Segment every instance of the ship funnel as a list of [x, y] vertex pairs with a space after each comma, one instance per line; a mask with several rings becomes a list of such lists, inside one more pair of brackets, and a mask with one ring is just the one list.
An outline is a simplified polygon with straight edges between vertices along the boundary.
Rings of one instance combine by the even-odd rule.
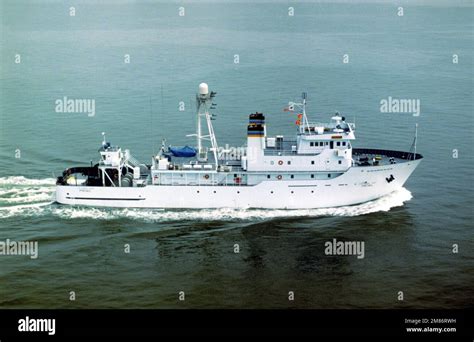
[[265, 115], [264, 117], [263, 113], [255, 112], [257, 113], [251, 114], [249, 116], [249, 125], [252, 124], [259, 124], [264, 125], [265, 123]]
[[263, 137], [266, 135], [265, 124], [265, 116], [261, 113], [257, 112], [253, 114], [250, 114], [249, 116], [248, 133], [248, 137]]
[[264, 155], [264, 151], [266, 143], [265, 141], [266, 137], [265, 116], [261, 113], [257, 112], [249, 115], [249, 122], [247, 130], [247, 167], [249, 170], [254, 169], [262, 164]]

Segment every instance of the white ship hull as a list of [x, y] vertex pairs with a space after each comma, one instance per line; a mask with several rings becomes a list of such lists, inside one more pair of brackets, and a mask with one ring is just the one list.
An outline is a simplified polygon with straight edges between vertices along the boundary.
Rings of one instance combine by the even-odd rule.
[[[265, 181], [253, 186], [242, 185], [216, 186], [209, 185], [201, 186], [184, 185], [180, 186], [164, 185], [149, 185], [142, 187], [121, 187], [77, 186], [57, 185], [56, 200], [60, 204], [102, 207], [152, 208], [257, 208], [280, 209], [320, 208], [353, 205], [373, 200], [386, 195], [402, 187], [422, 159], [396, 164], [379, 166], [353, 167], [338, 177], [326, 180], [291, 181], [279, 180]], [[386, 181], [391, 175], [394, 179], [391, 182]]]

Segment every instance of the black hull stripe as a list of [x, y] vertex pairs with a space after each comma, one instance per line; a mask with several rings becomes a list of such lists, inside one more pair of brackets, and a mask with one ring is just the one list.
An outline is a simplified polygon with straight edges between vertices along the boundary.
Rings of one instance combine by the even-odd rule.
[[75, 200], [73, 199], [82, 200], [109, 200], [126, 201], [138, 201], [145, 200], [145, 198], [100, 198], [82, 197], [66, 197], [66, 199], [70, 199]]
[[307, 184], [309, 185], [288, 185], [288, 187], [316, 187], [319, 185], [313, 185]]

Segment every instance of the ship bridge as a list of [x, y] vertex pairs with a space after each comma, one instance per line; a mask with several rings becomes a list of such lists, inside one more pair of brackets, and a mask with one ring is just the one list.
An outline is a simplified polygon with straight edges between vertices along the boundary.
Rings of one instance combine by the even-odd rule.
[[303, 94], [303, 103], [290, 102], [288, 111], [294, 111], [298, 110], [296, 123], [297, 127], [296, 139], [288, 139], [281, 135], [267, 136], [265, 117], [262, 113], [256, 113], [249, 116], [247, 147], [247, 158], [241, 162], [243, 169], [249, 171], [288, 172], [292, 171], [307, 172], [324, 171], [345, 172], [352, 166], [352, 146], [351, 141], [355, 140], [355, 124], [346, 122], [345, 118], [338, 113], [334, 115], [329, 123], [310, 123], [307, 118], [305, 108], [307, 95]]

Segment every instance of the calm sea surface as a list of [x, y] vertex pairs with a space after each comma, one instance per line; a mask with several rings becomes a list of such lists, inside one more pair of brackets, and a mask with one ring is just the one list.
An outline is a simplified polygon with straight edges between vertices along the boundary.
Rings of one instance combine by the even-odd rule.
[[[39, 258], [0, 255], [0, 308], [12, 308], [457, 308], [472, 307], [474, 301], [473, 176], [473, 7], [404, 6], [404, 17], [397, 16], [396, 5], [295, 3], [295, 16], [288, 16], [288, 3], [184, 3], [185, 16], [178, 16], [179, 4], [141, 2], [77, 3], [75, 16], [69, 16], [69, 5], [58, 2], [1, 1], [0, 6], [0, 239], [39, 241]], [[288, 101], [297, 99], [303, 90], [309, 93], [308, 113], [312, 119], [326, 121], [336, 110], [357, 123], [357, 147], [409, 150], [416, 122], [419, 126], [418, 152], [426, 157], [402, 190], [376, 201], [352, 207], [318, 210], [162, 210], [104, 209], [65, 207], [53, 203], [54, 179], [65, 167], [85, 165], [96, 159], [103, 130], [111, 142], [130, 149], [136, 158], [148, 163], [164, 138], [173, 145], [194, 143], [184, 136], [195, 131], [194, 96], [199, 82], [207, 82], [217, 92], [218, 120], [214, 122], [219, 145], [243, 146], [248, 113], [260, 111], [266, 114], [269, 134], [295, 134], [294, 116], [281, 111]], [[324, 255], [324, 243], [333, 239], [365, 242], [365, 258]], [[421, 100], [421, 113], [418, 118], [408, 113], [380, 113], [380, 101], [389, 97]], [[96, 100], [96, 114], [55, 112], [55, 100], [64, 98]], [[288, 291], [295, 291], [295, 301], [288, 301]], [[185, 291], [185, 301], [178, 301], [178, 292]], [[76, 293], [76, 301], [69, 301], [70, 290]], [[397, 301], [398, 291], [404, 292], [404, 301]], [[185, 102], [185, 111], [179, 111], [179, 101]], [[124, 253], [124, 244], [130, 244], [130, 253]], [[130, 64], [124, 63], [124, 55], [130, 55]], [[343, 64], [343, 55], [348, 54], [349, 63]], [[234, 253], [234, 244], [239, 244], [240, 253]], [[453, 244], [458, 244], [459, 253], [453, 253]]]

